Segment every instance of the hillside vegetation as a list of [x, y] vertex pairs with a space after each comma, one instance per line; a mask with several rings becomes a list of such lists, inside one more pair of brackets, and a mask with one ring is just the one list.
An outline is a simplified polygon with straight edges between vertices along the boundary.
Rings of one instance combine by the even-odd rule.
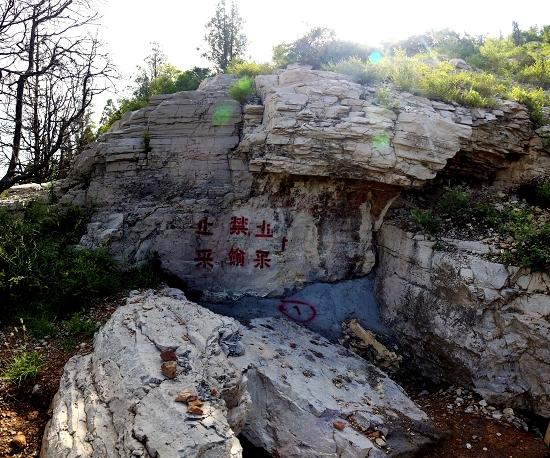
[[[498, 98], [511, 100], [527, 105], [537, 126], [548, 122], [548, 114], [543, 108], [550, 105], [550, 25], [521, 31], [515, 22], [511, 34], [498, 38], [464, 35], [448, 30], [438, 31], [412, 37], [398, 43], [386, 44], [379, 49], [339, 39], [329, 29], [315, 28], [293, 43], [281, 43], [273, 48], [273, 59], [271, 63], [260, 63], [236, 59], [229, 63], [225, 72], [246, 78], [271, 73], [290, 64], [298, 63], [349, 75], [360, 84], [387, 83], [398, 89], [435, 99], [475, 107], [496, 107]], [[196, 68], [183, 72], [163, 60], [155, 77], [149, 77], [142, 67], [136, 76], [136, 85], [132, 97], [120, 99], [118, 108], [112, 102], [107, 106], [99, 133], [103, 133], [126, 112], [145, 106], [152, 95], [196, 89], [202, 79], [210, 75], [208, 69]], [[155, 46], [145, 62], [150, 62], [159, 51]], [[239, 100], [245, 100], [239, 90]]]

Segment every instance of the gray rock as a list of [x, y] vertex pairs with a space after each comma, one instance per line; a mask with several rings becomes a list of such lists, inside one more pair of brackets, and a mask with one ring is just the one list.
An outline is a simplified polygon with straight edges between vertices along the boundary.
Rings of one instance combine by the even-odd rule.
[[[159, 292], [133, 293], [96, 335], [92, 354], [69, 359], [53, 404], [53, 414], [45, 432], [41, 454], [42, 458], [73, 457], [124, 457], [137, 456], [237, 458], [241, 456], [241, 445], [235, 436], [241, 432], [255, 444], [279, 456], [330, 457], [371, 457], [413, 452], [438, 436], [427, 417], [387, 375], [339, 345], [334, 345], [318, 335], [286, 320], [271, 318], [253, 320], [246, 328], [230, 318], [219, 316], [189, 301], [178, 290], [166, 289]], [[203, 416], [189, 414], [184, 403], [175, 401], [176, 395], [185, 389], [195, 392], [203, 403]], [[166, 379], [161, 372], [161, 352], [172, 349], [178, 361], [175, 379]], [[368, 432], [383, 431], [387, 445], [383, 449], [368, 438]]]
[[401, 349], [408, 349], [418, 368], [431, 377], [474, 386], [476, 391], [491, 403], [527, 409], [546, 417], [550, 416], [550, 324], [547, 319], [550, 308], [550, 280], [547, 275], [491, 262], [474, 253], [469, 244], [454, 243], [454, 251], [435, 250], [433, 244], [415, 240], [414, 235], [389, 224], [384, 224], [378, 235], [380, 261], [376, 277], [376, 292], [383, 321], [401, 342]]

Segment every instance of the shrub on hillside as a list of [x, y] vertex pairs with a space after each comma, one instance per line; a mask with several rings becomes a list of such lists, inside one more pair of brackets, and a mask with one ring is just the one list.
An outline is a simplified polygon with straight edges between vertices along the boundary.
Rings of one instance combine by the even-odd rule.
[[234, 74], [241, 77], [245, 76], [254, 77], [260, 75], [271, 74], [276, 69], [273, 65], [266, 63], [259, 63], [251, 61], [233, 60], [229, 65], [226, 72], [230, 74]]
[[232, 84], [229, 89], [229, 95], [234, 99], [242, 103], [250, 96], [254, 93], [253, 80], [248, 76], [244, 76]]
[[0, 210], [0, 307], [5, 317], [13, 314], [44, 317], [81, 309], [87, 306], [97, 298], [110, 294], [121, 288], [133, 286], [147, 286], [155, 282], [155, 276], [146, 271], [154, 268], [148, 266], [138, 271], [127, 273], [121, 272], [109, 255], [106, 248], [91, 250], [76, 246], [86, 227], [87, 218], [79, 208], [72, 206], [48, 205], [44, 203], [34, 202], [20, 212], [15, 212], [4, 209]]

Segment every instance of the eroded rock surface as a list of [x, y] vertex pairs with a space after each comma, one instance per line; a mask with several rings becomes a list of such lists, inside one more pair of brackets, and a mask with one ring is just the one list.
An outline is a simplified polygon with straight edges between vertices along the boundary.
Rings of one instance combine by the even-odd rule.
[[112, 251], [122, 263], [136, 263], [153, 251], [158, 252], [164, 269], [203, 293], [206, 301], [230, 300], [246, 296], [278, 297], [312, 282], [332, 282], [369, 273], [375, 262], [372, 233], [379, 228], [387, 208], [402, 189], [421, 186], [450, 164], [470, 174], [472, 169], [489, 175], [528, 152], [529, 137], [534, 135], [524, 106], [507, 102], [498, 110], [474, 110], [390, 90], [391, 110], [379, 102], [378, 88], [358, 85], [343, 75], [300, 67], [256, 78], [256, 87], [261, 102], [242, 106], [226, 94], [235, 77], [223, 74], [205, 81], [198, 90], [154, 97], [148, 107], [125, 115], [99, 142], [79, 156], [65, 187], [65, 200], [93, 206], [95, 214], [82, 243], [92, 247], [109, 241]]
[[[283, 319], [269, 318], [254, 320], [246, 328], [232, 319], [219, 316], [187, 300], [180, 291], [168, 289], [158, 292], [133, 293], [96, 336], [91, 355], [73, 357], [66, 366], [59, 390], [53, 401], [53, 416], [46, 429], [41, 456], [45, 458], [72, 457], [125, 457], [136, 456], [237, 458], [243, 453], [235, 434], [241, 432], [255, 444], [279, 456], [292, 457], [381, 457], [413, 452], [435, 436], [433, 428], [425, 415], [390, 378], [366, 361], [304, 328]], [[176, 397], [183, 389], [194, 392], [202, 403], [202, 415], [191, 415], [183, 402], [176, 402]], [[162, 356], [176, 355], [176, 377], [172, 379], [161, 375]], [[374, 437], [384, 437], [382, 447], [374, 443]]]
[[550, 418], [550, 275], [491, 262], [483, 257], [489, 252], [489, 246], [480, 242], [443, 239], [448, 249], [436, 248], [435, 242], [402, 230], [390, 224], [384, 224], [378, 236], [379, 250], [379, 264], [376, 277], [376, 290], [382, 318], [402, 344], [402, 348], [429, 377], [444, 379], [473, 386], [475, 390], [490, 402], [527, 409]]
[[[235, 458], [241, 456], [241, 446], [235, 436], [243, 426], [250, 406], [250, 400], [244, 384], [245, 378], [227, 358], [228, 354], [242, 351], [238, 345], [240, 326], [232, 319], [219, 316], [190, 302], [177, 290], [165, 290], [160, 296], [149, 293], [130, 296], [125, 307], [119, 308], [95, 337], [93, 354], [77, 356], [69, 360], [53, 403], [53, 415], [44, 434], [41, 456], [48, 458], [71, 457], [130, 457], [135, 456]], [[177, 393], [192, 385], [204, 402], [204, 417], [188, 414], [184, 405], [174, 401]], [[175, 350], [178, 366], [176, 379], [167, 379], [161, 372], [161, 352], [170, 349]]]

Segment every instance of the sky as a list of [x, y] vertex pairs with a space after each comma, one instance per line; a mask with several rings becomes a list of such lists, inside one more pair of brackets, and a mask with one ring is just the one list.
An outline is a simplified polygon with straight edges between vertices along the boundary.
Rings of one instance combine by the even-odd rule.
[[[521, 2], [486, 0], [376, 0], [237, 0], [244, 23], [244, 31], [248, 38], [247, 57], [257, 61], [270, 61], [273, 45], [294, 40], [314, 26], [323, 26], [333, 29], [339, 38], [372, 45], [401, 39], [433, 29], [449, 28], [456, 31], [497, 36], [510, 33], [512, 20], [517, 21], [522, 29], [534, 25], [550, 24], [550, 0], [526, 0]], [[195, 66], [209, 66], [208, 62], [201, 57], [204, 47], [205, 25], [213, 14], [218, 0], [100, 0], [96, 3], [102, 17], [100, 34], [122, 77], [115, 91], [96, 100], [95, 110], [100, 113], [107, 98], [123, 96], [136, 67], [148, 53], [152, 41], [159, 42], [169, 61], [182, 70]]]

